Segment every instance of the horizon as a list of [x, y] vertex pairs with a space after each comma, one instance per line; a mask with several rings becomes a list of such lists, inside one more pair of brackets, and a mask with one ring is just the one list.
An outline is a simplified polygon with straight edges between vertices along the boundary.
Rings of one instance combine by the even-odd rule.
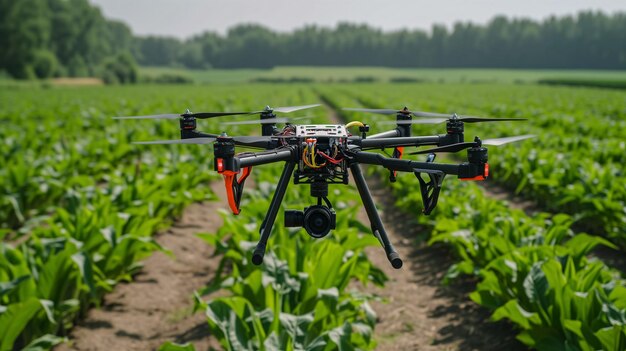
[[[99, 7], [106, 18], [122, 21], [130, 27], [134, 35], [143, 36], [167, 36], [185, 40], [204, 32], [215, 32], [221, 35], [226, 34], [229, 29], [238, 25], [253, 24], [262, 25], [276, 32], [287, 33], [308, 26], [335, 28], [339, 23], [364, 24], [384, 32], [403, 30], [422, 30], [429, 33], [434, 25], [442, 25], [449, 29], [459, 22], [484, 25], [499, 15], [517, 19], [521, 18], [542, 21], [552, 16], [562, 17], [575, 15], [583, 11], [602, 12], [609, 15], [614, 13], [626, 11], [623, 1], [613, 0], [600, 0], [591, 6], [580, 0], [564, 2], [532, 0], [524, 3], [506, 3], [494, 0], [484, 0], [468, 3], [458, 0], [449, 0], [444, 3], [431, 3], [424, 0], [396, 0], [392, 6], [386, 1], [375, 0], [369, 2], [366, 9], [358, 0], [349, 0], [338, 3], [328, 0], [323, 0], [313, 3], [300, 1], [270, 0], [259, 3], [248, 3], [244, 0], [216, 0], [211, 4], [201, 0], [184, 0], [185, 6], [165, 0], [136, 0], [131, 3], [121, 0], [89, 0], [90, 3]], [[153, 13], [147, 16], [144, 9], [150, 7]], [[407, 9], [399, 12], [393, 12], [398, 8]], [[427, 12], [419, 12], [424, 8], [428, 8]], [[272, 21], [263, 21], [270, 17]]]

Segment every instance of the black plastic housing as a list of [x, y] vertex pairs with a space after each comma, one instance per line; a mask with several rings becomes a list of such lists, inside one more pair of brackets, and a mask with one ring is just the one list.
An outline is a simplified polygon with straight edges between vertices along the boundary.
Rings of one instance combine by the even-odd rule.
[[[225, 170], [234, 170], [235, 168], [234, 160], [235, 150], [235, 144], [232, 138], [228, 137], [218, 137], [214, 143], [214, 165], [215, 169], [219, 172]], [[218, 159], [222, 159], [222, 167], [221, 171], [218, 166]]]
[[467, 150], [468, 160], [470, 163], [483, 164], [488, 162], [488, 152], [487, 148], [481, 147], [475, 147]]
[[336, 213], [333, 209], [323, 205], [313, 205], [315, 206], [306, 207], [304, 211], [290, 210], [285, 211], [285, 218], [284, 223], [285, 227], [303, 227], [312, 238], [323, 238], [332, 230], [336, 228]]
[[195, 130], [197, 126], [195, 117], [184, 117], [180, 119], [180, 129], [183, 130]]

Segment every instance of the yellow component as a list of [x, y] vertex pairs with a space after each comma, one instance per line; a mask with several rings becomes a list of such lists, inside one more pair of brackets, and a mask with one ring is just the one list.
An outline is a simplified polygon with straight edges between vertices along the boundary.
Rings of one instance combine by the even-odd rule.
[[356, 126], [362, 127], [366, 126], [361, 122], [359, 121], [352, 121], [345, 125], [346, 128], [351, 128], [349, 127]]
[[313, 168], [309, 163], [307, 159], [307, 157], [308, 145], [303, 151], [302, 158], [303, 162], [309, 167]]
[[311, 144], [311, 149], [310, 160], [308, 159], [309, 149], [309, 145], [306, 146], [303, 151], [302, 158], [302, 159], [306, 166], [311, 167], [309, 168], [317, 169], [325, 166], [326, 162], [318, 166], [315, 162], [314, 143], [312, 146]]

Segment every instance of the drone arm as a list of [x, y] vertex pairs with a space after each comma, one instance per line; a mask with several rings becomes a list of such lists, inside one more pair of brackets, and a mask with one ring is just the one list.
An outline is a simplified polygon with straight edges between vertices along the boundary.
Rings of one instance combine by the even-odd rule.
[[459, 164], [447, 164], [428, 162], [419, 162], [411, 160], [406, 160], [384, 157], [383, 155], [367, 152], [357, 151], [351, 153], [351, 157], [357, 162], [365, 164], [379, 165], [391, 170], [406, 172], [415, 172], [416, 169], [426, 172], [442, 172], [445, 174], [456, 175], [462, 180], [484, 180], [488, 175], [489, 168], [487, 163], [477, 162], [466, 162]]
[[400, 136], [400, 131], [399, 133], [398, 129], [393, 129], [395, 130], [392, 130], [375, 134], [371, 135], [372, 136], [367, 136], [367, 139], [371, 139], [390, 138], [396, 138]]
[[[476, 162], [467, 162], [460, 164], [444, 164], [429, 162], [418, 162], [410, 160], [402, 160], [394, 158], [387, 158], [379, 154], [356, 151], [352, 156], [354, 162], [376, 165], [380, 165], [392, 171], [412, 172], [419, 181], [423, 204], [423, 211], [427, 216], [436, 207], [443, 180], [447, 174], [457, 175], [462, 180], [484, 180], [488, 175], [488, 165], [485, 157], [484, 162], [479, 162], [479, 159], [469, 159]], [[423, 178], [424, 175], [428, 177], [428, 181]]]
[[407, 172], [412, 172], [416, 169], [423, 169], [428, 170], [441, 171], [447, 174], [458, 175], [460, 165], [456, 164], [447, 164], [424, 162], [419, 162], [411, 160], [405, 160], [385, 157], [381, 154], [366, 152], [356, 152], [352, 155], [356, 161], [360, 163], [366, 164], [379, 165], [392, 170]]
[[267, 151], [255, 153], [248, 153], [237, 156], [234, 157], [233, 170], [237, 171], [243, 168], [248, 167], [266, 164], [276, 162], [292, 160], [294, 157], [295, 153], [293, 148], [285, 148], [271, 151]]
[[441, 138], [440, 136], [420, 136], [416, 137], [401, 137], [389, 138], [385, 137], [377, 138], [371, 138], [356, 140], [352, 142], [358, 145], [362, 148], [366, 148], [370, 149], [391, 147], [414, 146], [435, 145], [439, 145]]

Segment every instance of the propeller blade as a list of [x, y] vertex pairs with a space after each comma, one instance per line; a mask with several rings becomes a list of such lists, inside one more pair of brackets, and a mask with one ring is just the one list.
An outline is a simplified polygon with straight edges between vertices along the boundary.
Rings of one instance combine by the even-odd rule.
[[320, 104], [313, 104], [309, 105], [293, 106], [282, 107], [278, 107], [273, 109], [274, 112], [288, 113], [300, 110], [312, 108], [317, 107], [322, 105]]
[[184, 114], [187, 116], [194, 117], [200, 119], [204, 119], [225, 116], [243, 115], [258, 114], [265, 112], [276, 112], [287, 113], [291, 112], [315, 107], [320, 106], [320, 104], [312, 104], [314, 105], [290, 106], [284, 107], [272, 108], [268, 106], [264, 110], [244, 112], [203, 112]]
[[[509, 120], [519, 120], [517, 119], [491, 118], [477, 117], [475, 116], [457, 115], [455, 120], [472, 123], [473, 122], [486, 121]], [[421, 111], [412, 111], [411, 114], [416, 117], [435, 118], [439, 118], [454, 119], [454, 113], [451, 114], [437, 113]]]
[[[401, 113], [409, 113], [416, 117], [432, 118], [430, 122], [406, 121], [401, 122], [398, 124], [431, 124], [444, 122], [434, 122], [434, 118], [445, 118], [446, 120], [454, 118], [454, 114], [448, 114], [418, 111], [410, 111], [405, 108], [404, 110], [386, 109], [351, 108], [343, 108], [343, 110], [350, 111], [374, 113], [386, 115], [391, 115]], [[457, 120], [469, 123], [497, 121], [512, 121], [527, 120], [522, 118], [489, 118], [461, 115], [457, 115]]]
[[251, 120], [232, 122], [228, 122], [222, 123], [225, 125], [239, 125], [260, 124], [266, 124], [285, 123], [289, 121], [289, 119], [287, 118], [269, 118], [271, 119], [255, 120]]
[[234, 136], [236, 137], [232, 137], [234, 141], [241, 143], [252, 143], [263, 142], [272, 140], [272, 138], [276, 138], [273, 136]]
[[450, 119], [452, 116], [452, 114], [435, 113], [431, 112], [417, 111], [412, 111], [411, 114], [416, 117], [435, 118], [443, 118]]
[[[425, 119], [408, 120], [394, 121], [385, 121], [380, 123], [387, 124], [436, 124], [445, 122], [453, 119], [449, 118], [429, 118]], [[461, 117], [455, 119], [466, 123], [491, 122], [506, 121], [522, 121], [528, 119], [522, 118], [494, 118], [472, 117]]]
[[524, 118], [494, 118], [474, 117], [461, 117], [457, 119], [459, 120], [466, 123], [488, 122], [495, 121], [493, 122], [502, 121], [524, 121], [528, 119]]
[[264, 124], [285, 123], [289, 123], [290, 121], [307, 119], [311, 119], [312, 117], [307, 116], [305, 117], [288, 118], [284, 117], [274, 118], [258, 120], [251, 120], [232, 122], [228, 122], [222, 124], [226, 125], [237, 125], [260, 124]]
[[113, 117], [113, 119], [180, 119], [182, 115], [180, 114], [157, 114], [159, 115], [154, 115], [134, 116], [127, 116]]
[[470, 116], [462, 115], [457, 115], [455, 119], [453, 115], [447, 114], [435, 113], [419, 111], [412, 111], [412, 115], [416, 117], [437, 118], [445, 118], [449, 120], [456, 120], [461, 121], [467, 123], [488, 122], [493, 121], [522, 121], [528, 119], [522, 118], [490, 118]]
[[404, 120], [396, 121], [385, 121], [379, 122], [382, 124], [437, 124], [442, 123], [447, 121], [449, 119], [441, 118], [430, 118], [428, 119]]
[[[217, 140], [217, 136], [215, 137], [203, 137], [183, 139], [167, 140], [145, 141], [133, 142], [133, 144], [210, 144]], [[282, 137], [283, 136], [231, 136], [235, 142], [242, 143], [242, 144], [263, 142]]]
[[391, 115], [396, 114], [400, 112], [400, 110], [394, 109], [379, 109], [359, 108], [342, 108], [342, 110], [349, 111], [360, 112], [373, 113], [387, 115]]
[[[477, 146], [477, 142], [463, 142], [465, 143], [460, 143], [443, 146], [426, 150], [423, 150], [410, 153], [411, 154], [425, 154], [441, 152], [456, 152], [472, 147]], [[510, 143], [532, 138], [537, 137], [534, 135], [522, 135], [520, 136], [516, 136], [493, 139], [486, 139], [481, 141], [482, 145], [498, 146]]]
[[191, 138], [187, 139], [167, 140], [148, 141], [145, 141], [133, 142], [133, 144], [145, 144], [143, 145], [150, 144], [208, 144], [213, 142], [217, 139], [215, 138]]
[[453, 115], [449, 114], [433, 113], [427, 112], [415, 111], [411, 111], [406, 108], [401, 110], [397, 109], [380, 109], [358, 108], [343, 108], [343, 110], [350, 111], [363, 112], [380, 114], [387, 115], [392, 115], [400, 113], [409, 113], [417, 117], [443, 118], [449, 118]]
[[252, 111], [250, 112], [205, 112], [193, 113], [185, 114], [184, 116], [194, 117], [200, 119], [204, 119], [224, 116], [241, 115], [247, 115], [261, 113], [264, 111]]
[[493, 139], [487, 139], [482, 141], [482, 144], [487, 145], [498, 146], [513, 142], [515, 142], [519, 141], [536, 137], [536, 135], [523, 135], [519, 136], [516, 136], [508, 137]]

